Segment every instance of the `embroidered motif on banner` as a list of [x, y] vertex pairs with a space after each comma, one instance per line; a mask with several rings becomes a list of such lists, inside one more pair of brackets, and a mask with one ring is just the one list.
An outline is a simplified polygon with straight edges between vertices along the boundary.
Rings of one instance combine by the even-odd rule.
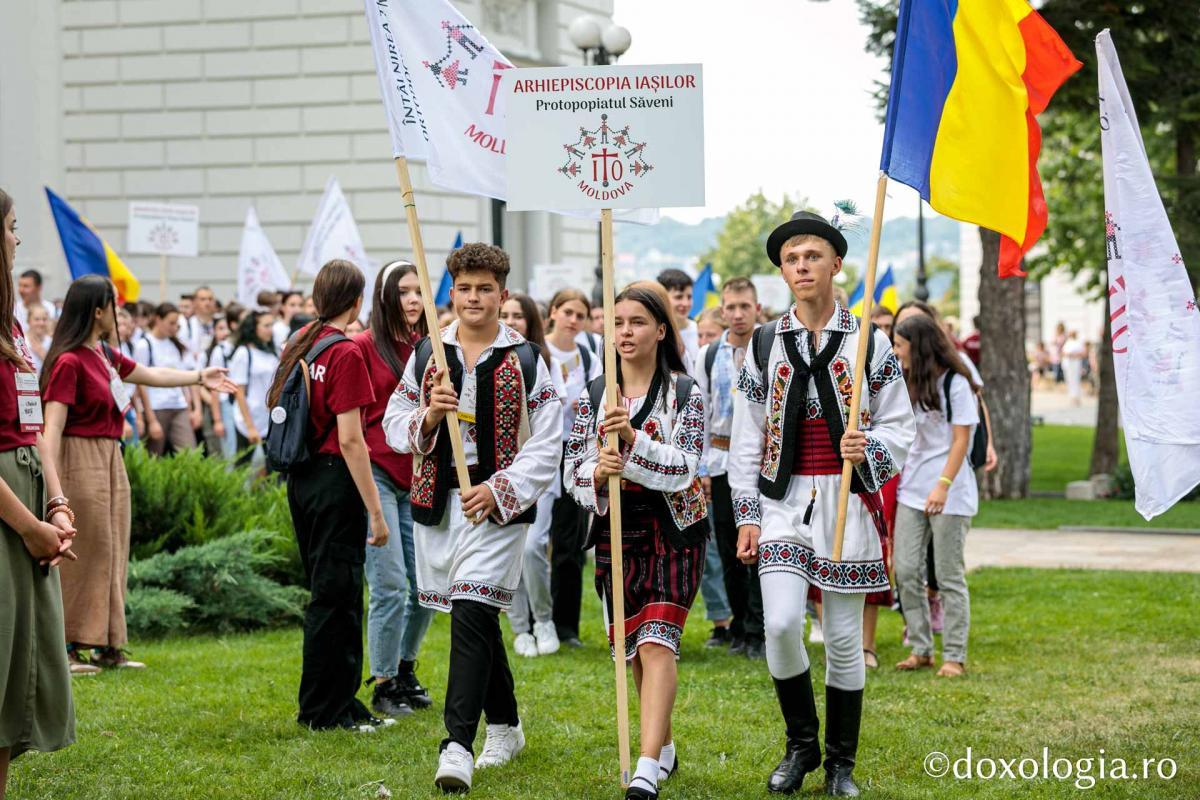
[[799, 574], [823, 590], [850, 592], [854, 593], [878, 591], [889, 586], [883, 560], [837, 562], [817, 556], [811, 548], [797, 543], [777, 541], [759, 544], [759, 574], [781, 571]]

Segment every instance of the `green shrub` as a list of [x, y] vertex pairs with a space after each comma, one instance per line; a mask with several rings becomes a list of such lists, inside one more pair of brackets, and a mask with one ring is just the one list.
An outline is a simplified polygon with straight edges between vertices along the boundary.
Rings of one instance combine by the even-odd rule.
[[[1135, 484], [1130, 465], [1126, 462], [1121, 462], [1114, 472], [1113, 477], [1114, 492], [1112, 498], [1131, 500], [1135, 499]], [[1200, 486], [1198, 486], [1182, 498], [1182, 501], [1195, 501], [1200, 500]]]
[[302, 573], [284, 486], [273, 477], [257, 478], [254, 468], [234, 466], [224, 459], [208, 457], [198, 450], [188, 450], [168, 458], [154, 458], [142, 446], [126, 449], [125, 462], [131, 488], [132, 527], [131, 532], [131, 558], [147, 558], [163, 552], [171, 553], [187, 546], [208, 543], [242, 531], [258, 529], [272, 533], [271, 548], [278, 557], [266, 568], [268, 576], [287, 583], [300, 583]]
[[131, 587], [126, 596], [126, 622], [130, 635], [144, 638], [160, 636], [184, 631], [187, 627], [186, 615], [194, 608], [195, 604], [191, 598], [176, 591], [153, 586]]
[[[267, 574], [280, 569], [282, 561], [275, 532], [256, 530], [238, 533], [198, 545], [183, 547], [172, 553], [165, 552], [130, 564], [127, 618], [136, 619], [153, 633], [180, 632], [183, 628], [219, 633], [295, 623], [301, 619], [308, 592], [297, 586], [282, 585]], [[163, 592], [146, 592], [157, 589], [190, 601], [190, 605], [177, 604], [179, 624], [167, 631], [147, 621], [155, 605], [164, 606], [168, 595]]]

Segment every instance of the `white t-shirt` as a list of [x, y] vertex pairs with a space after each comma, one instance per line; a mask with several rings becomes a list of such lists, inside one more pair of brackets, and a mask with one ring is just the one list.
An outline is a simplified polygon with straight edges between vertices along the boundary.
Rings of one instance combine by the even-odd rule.
[[[14, 304], [14, 318], [20, 323], [22, 328], [27, 328], [27, 310], [18, 293], [15, 297]], [[50, 301], [44, 299], [39, 302], [47, 311], [49, 320], [53, 321], [59, 318], [59, 314], [55, 305]]]
[[[925, 410], [919, 403], [914, 403], [916, 435], [902, 471], [898, 491], [898, 503], [923, 512], [927, 498], [938, 482], [946, 463], [952, 442], [952, 426], [971, 425], [968, 435], [969, 444], [979, 419], [975, 396], [965, 378], [957, 374], [952, 378], [950, 389], [951, 422], [947, 423], [944, 409]], [[943, 514], [974, 516], [978, 509], [978, 490], [974, 471], [969, 462], [969, 450], [949, 490]], [[940, 404], [945, 402], [944, 373], [937, 381]]]
[[685, 349], [684, 360], [684, 364], [690, 366], [694, 365], [699, 350], [698, 333], [698, 327], [694, 321], [688, 320], [687, 326], [679, 329], [679, 333]]
[[[229, 363], [229, 377], [234, 383], [244, 387], [247, 405], [257, 433], [261, 436], [265, 436], [268, 428], [269, 412], [267, 405], [267, 395], [279, 364], [279, 357], [263, 350], [240, 345], [234, 352]], [[234, 419], [237, 430], [243, 437], [248, 437], [247, 426], [239, 405], [235, 404], [234, 411]]]
[[[169, 339], [160, 339], [148, 333], [135, 346], [135, 360], [146, 366], [170, 368], [184, 370], [195, 369], [195, 363], [190, 353], [186, 351], [181, 355], [175, 344]], [[146, 386], [150, 405], [153, 410], [180, 410], [188, 408], [188, 402], [183, 389], [179, 387], [163, 388]]]
[[[233, 346], [229, 339], [218, 344], [209, 351], [207, 365], [210, 367], [217, 367], [221, 368], [228, 367], [231, 356], [232, 358]], [[236, 404], [232, 394], [220, 393], [217, 396], [220, 403], [224, 406], [231, 406]]]
[[582, 356], [577, 346], [569, 350], [561, 350], [547, 340], [547, 346], [551, 354], [554, 369], [557, 373], [557, 379], [565, 386], [561, 393], [564, 401], [564, 419], [562, 440], [567, 442], [576, 413], [576, 402], [586, 390], [586, 385], [603, 372], [602, 357], [598, 354], [589, 352], [590, 363], [588, 371], [585, 373]]
[[278, 318], [273, 324], [272, 329], [273, 340], [277, 351], [281, 353], [285, 345], [291, 334], [291, 325]]

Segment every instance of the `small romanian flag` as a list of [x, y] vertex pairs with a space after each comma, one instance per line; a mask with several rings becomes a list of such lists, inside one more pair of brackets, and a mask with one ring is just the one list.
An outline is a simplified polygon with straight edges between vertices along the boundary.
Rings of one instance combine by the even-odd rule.
[[46, 192], [72, 278], [76, 279], [89, 274], [97, 274], [110, 278], [116, 287], [120, 303], [136, 301], [140, 294], [140, 284], [113, 249], [105, 242], [88, 222], [60, 197], [47, 187]]
[[939, 213], [997, 231], [1002, 235], [999, 263], [1000, 277], [1021, 276], [1020, 261], [1046, 228], [1047, 210], [1036, 165], [1042, 137], [1035, 116], [1044, 110], [1057, 87], [1082, 66], [1051, 27], [1025, 0], [901, 0], [880, 170], [891, 178], [913, 187]]

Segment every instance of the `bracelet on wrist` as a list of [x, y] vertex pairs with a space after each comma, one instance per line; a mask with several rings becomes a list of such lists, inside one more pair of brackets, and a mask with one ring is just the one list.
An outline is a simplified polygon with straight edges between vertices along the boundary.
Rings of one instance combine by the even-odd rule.
[[66, 504], [61, 504], [49, 510], [46, 515], [46, 521], [49, 522], [55, 514], [62, 513], [66, 513], [68, 517], [70, 524], [74, 525], [76, 518], [75, 513]]
[[63, 495], [57, 495], [57, 496], [50, 498], [45, 505], [46, 510], [48, 511], [59, 505], [65, 505], [68, 503], [68, 499]]
[[943, 475], [939, 477], [939, 481], [948, 487], [953, 485], [953, 479]]

